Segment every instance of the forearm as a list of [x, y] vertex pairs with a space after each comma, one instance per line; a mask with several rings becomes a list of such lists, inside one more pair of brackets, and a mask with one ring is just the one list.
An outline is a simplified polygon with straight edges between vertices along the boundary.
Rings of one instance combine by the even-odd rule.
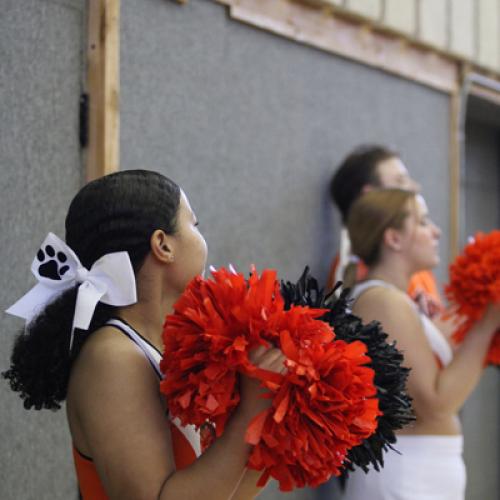
[[469, 333], [456, 351], [452, 362], [445, 368], [439, 371], [436, 383], [436, 408], [439, 413], [455, 414], [459, 411], [478, 383], [484, 368], [484, 361], [494, 333], [494, 327], [484, 322], [478, 322]]
[[241, 480], [238, 485], [236, 490], [230, 500], [243, 500], [254, 499], [262, 491], [263, 487], [258, 487], [257, 483], [263, 471], [258, 471], [247, 469], [245, 469]]
[[[229, 421], [222, 436], [191, 466], [181, 471], [174, 473], [164, 484], [158, 497], [161, 500], [178, 498], [181, 492], [183, 500], [196, 500], [200, 498], [208, 500], [227, 500], [235, 498], [239, 500], [248, 500], [254, 498], [259, 490], [256, 486], [258, 474], [252, 471], [246, 471], [246, 466], [252, 446], [245, 442], [245, 435], [248, 427], [253, 418], [271, 406], [271, 399], [262, 396], [269, 391], [264, 388], [259, 380], [245, 376], [241, 376], [240, 383], [241, 400], [235, 412]], [[261, 346], [252, 353], [252, 362], [257, 366], [262, 369], [277, 373], [284, 368], [284, 357], [280, 350], [266, 348]]]

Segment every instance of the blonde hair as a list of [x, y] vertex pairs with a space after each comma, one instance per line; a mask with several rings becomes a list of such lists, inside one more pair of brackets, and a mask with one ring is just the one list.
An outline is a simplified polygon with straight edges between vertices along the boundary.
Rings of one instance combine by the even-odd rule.
[[[376, 263], [380, 257], [380, 252], [384, 234], [388, 228], [401, 229], [410, 212], [408, 208], [408, 201], [415, 201], [416, 192], [400, 189], [375, 189], [364, 194], [355, 201], [350, 210], [347, 222], [347, 227], [351, 242], [352, 252], [370, 266]], [[355, 284], [355, 272], [347, 266], [344, 275], [344, 286], [349, 287]]]

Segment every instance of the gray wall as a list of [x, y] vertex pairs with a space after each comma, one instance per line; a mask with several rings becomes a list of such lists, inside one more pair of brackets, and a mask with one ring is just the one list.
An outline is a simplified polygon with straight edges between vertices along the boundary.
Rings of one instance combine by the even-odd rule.
[[123, 168], [144, 167], [161, 170], [184, 187], [200, 220], [209, 248], [209, 262], [218, 265], [232, 262], [244, 271], [252, 261], [260, 267], [275, 266], [281, 275], [291, 279], [297, 277], [307, 263], [324, 280], [330, 259], [336, 250], [338, 222], [329, 203], [327, 187], [333, 168], [347, 151], [359, 142], [376, 141], [390, 144], [400, 150], [416, 178], [421, 180], [432, 211], [443, 230], [443, 259], [447, 256], [449, 224], [448, 172], [448, 96], [430, 89], [333, 56], [233, 21], [227, 17], [225, 8], [209, 0], [192, 0], [184, 6], [162, 0], [127, 0], [122, 3], [121, 96], [121, 164]]
[[[500, 204], [499, 200], [500, 174], [500, 108], [472, 98], [469, 102], [465, 134], [466, 158], [464, 183], [465, 205], [465, 235], [472, 235], [479, 231], [488, 231], [500, 227]], [[498, 492], [500, 487], [499, 469], [500, 459], [500, 372], [490, 367], [485, 373], [480, 383], [464, 407], [462, 412], [465, 440], [465, 456], [468, 472], [468, 496], [469, 500], [494, 498], [494, 492]]]
[[[0, 310], [4, 310], [34, 284], [29, 269], [37, 247], [50, 230], [63, 237], [64, 218], [68, 203], [82, 182], [82, 166], [78, 143], [78, 100], [81, 86], [84, 15], [84, 0], [2, 0], [0, 19], [0, 225], [1, 231], [0, 266]], [[20, 399], [8, 389], [3, 379], [0, 383], [0, 498], [4, 500], [65, 500], [76, 498], [76, 491], [69, 438], [63, 410], [57, 413], [24, 410]], [[15, 332], [23, 323], [2, 313], [0, 317], [0, 371], [6, 370]]]
[[[125, 0], [122, 4], [121, 59], [121, 164], [124, 169], [142, 167], [158, 170], [170, 176], [184, 187], [198, 216], [209, 247], [209, 263], [220, 265], [232, 262], [245, 272], [252, 261], [260, 267], [276, 266], [281, 276], [294, 280], [308, 263], [318, 277], [325, 281], [330, 260], [336, 251], [339, 222], [328, 200], [328, 183], [334, 167], [351, 148], [361, 142], [374, 141], [390, 144], [401, 152], [412, 173], [421, 183], [434, 217], [443, 230], [442, 263], [438, 276], [444, 277], [447, 263], [449, 226], [448, 153], [449, 135], [449, 100], [446, 95], [373, 69], [339, 58], [231, 20], [223, 7], [209, 0], [192, 0], [183, 6], [161, 0]], [[332, 498], [325, 486], [323, 494], [309, 490], [282, 496], [289, 499]], [[263, 499], [281, 498], [274, 485], [261, 495]]]

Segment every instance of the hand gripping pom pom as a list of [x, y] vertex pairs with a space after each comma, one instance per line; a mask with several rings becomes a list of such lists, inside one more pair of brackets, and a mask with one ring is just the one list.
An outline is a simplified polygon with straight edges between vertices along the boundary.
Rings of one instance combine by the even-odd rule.
[[[463, 340], [475, 322], [483, 316], [489, 304], [500, 304], [500, 230], [495, 230], [487, 234], [478, 233], [474, 239], [465, 247], [463, 253], [457, 257], [450, 267], [450, 281], [445, 289], [447, 298], [456, 306], [456, 314], [465, 318], [453, 334], [453, 338], [459, 343]], [[486, 364], [500, 365], [500, 329], [494, 337], [485, 360]]]
[[[253, 446], [248, 463], [249, 468], [263, 471], [258, 484], [263, 485], [269, 477], [277, 478], [283, 491], [289, 491], [296, 487], [315, 486], [340, 473], [349, 449], [362, 443], [375, 432], [380, 414], [374, 381], [374, 370], [367, 366], [371, 360], [366, 354], [367, 347], [361, 340], [350, 343], [336, 339], [331, 326], [317, 319], [329, 311], [300, 305], [286, 308], [274, 270], [264, 270], [260, 276], [254, 271], [248, 281], [241, 275], [221, 269], [212, 273], [212, 279], [195, 278], [175, 305], [173, 314], [167, 317], [164, 328], [165, 353], [161, 365], [165, 378], [161, 384], [161, 391], [166, 395], [171, 416], [179, 417], [183, 425], [192, 424], [200, 427], [208, 422], [214, 424], [217, 436], [221, 436], [228, 419], [239, 403], [238, 377], [240, 373], [259, 379], [272, 401], [270, 408], [255, 417], [248, 427], [245, 438]], [[256, 368], [249, 360], [249, 352], [259, 345], [279, 347], [285, 355], [286, 374], [279, 374]]]

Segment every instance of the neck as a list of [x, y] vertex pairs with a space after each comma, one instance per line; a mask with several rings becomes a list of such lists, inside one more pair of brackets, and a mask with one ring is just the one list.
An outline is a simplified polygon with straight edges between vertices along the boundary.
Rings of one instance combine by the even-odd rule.
[[119, 315], [161, 351], [163, 350], [162, 332], [166, 316], [173, 312], [173, 306], [178, 297], [164, 292], [162, 285], [160, 280], [144, 280], [138, 281], [138, 299], [137, 303], [126, 307], [120, 308]]
[[377, 279], [382, 280], [393, 285], [402, 291], [406, 293], [412, 275], [412, 271], [406, 268], [406, 266], [400, 261], [396, 259], [391, 259], [390, 265], [387, 261], [382, 261], [371, 267], [367, 275], [367, 279]]
[[167, 312], [164, 313], [156, 304], [145, 304], [140, 302], [131, 306], [126, 307], [119, 309], [119, 316], [123, 319], [161, 351], [163, 343], [162, 338], [163, 325]]

